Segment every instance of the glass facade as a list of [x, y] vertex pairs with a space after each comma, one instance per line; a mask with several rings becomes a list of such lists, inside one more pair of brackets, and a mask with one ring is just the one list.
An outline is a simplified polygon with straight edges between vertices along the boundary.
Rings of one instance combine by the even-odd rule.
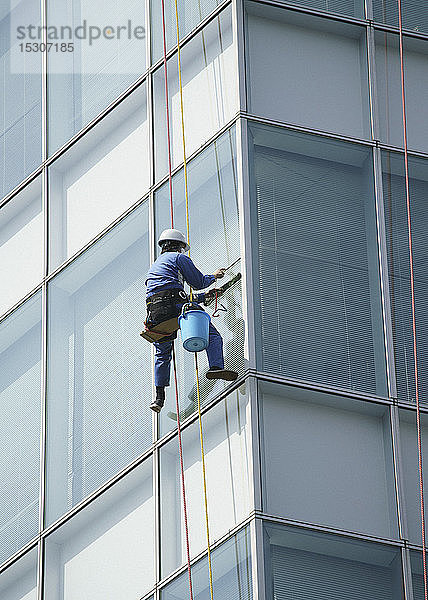
[[[197, 380], [193, 356], [184, 350], [179, 333], [175, 346], [193, 598], [210, 599], [209, 552], [212, 560], [212, 584], [215, 600], [346, 600], [423, 600], [423, 574], [410, 257], [404, 152], [397, 0], [268, 0], [177, 0], [180, 64], [174, 2], [164, 2], [167, 46], [167, 81], [163, 63], [163, 20], [161, 0], [89, 2], [85, 0], [14, 0], [0, 8], [0, 270], [2, 285], [0, 302], [0, 598], [7, 600], [68, 600], [118, 598], [125, 600], [182, 600], [190, 596], [174, 376], [159, 416], [148, 409], [154, 395], [154, 348], [139, 335], [145, 322], [145, 275], [160, 251], [156, 239], [171, 224], [166, 93], [168, 97], [174, 226], [189, 236], [192, 260], [205, 275], [229, 266], [220, 285], [238, 274], [243, 276], [206, 309], [223, 338], [225, 365], [239, 373], [236, 382], [208, 380], [206, 353], [199, 354]], [[423, 467], [428, 463], [427, 329], [428, 275], [426, 271], [428, 167], [427, 92], [428, 20], [421, 2], [402, 2], [404, 67], [409, 155], [409, 184]]]

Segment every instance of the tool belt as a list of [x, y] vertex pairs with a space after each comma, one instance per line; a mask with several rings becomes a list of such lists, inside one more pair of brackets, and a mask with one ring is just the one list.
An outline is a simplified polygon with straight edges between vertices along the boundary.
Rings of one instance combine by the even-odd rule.
[[166, 341], [166, 338], [175, 339], [177, 330], [179, 329], [178, 322], [178, 317], [181, 311], [181, 306], [177, 309], [177, 304], [181, 305], [187, 302], [188, 298], [184, 290], [172, 289], [167, 289], [154, 294], [147, 299], [147, 318], [145, 324], [145, 330], [140, 333], [140, 336], [151, 342], [163, 340]]

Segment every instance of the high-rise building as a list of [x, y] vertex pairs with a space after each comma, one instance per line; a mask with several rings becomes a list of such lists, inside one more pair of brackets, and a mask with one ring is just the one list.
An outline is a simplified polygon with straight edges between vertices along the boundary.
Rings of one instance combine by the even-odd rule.
[[[178, 0], [103, 0], [2, 0], [0, 7], [0, 199], [0, 600], [205, 600], [210, 598], [210, 555], [214, 600], [423, 600], [424, 594], [418, 436], [421, 432], [421, 455], [428, 463], [428, 11], [423, 2], [402, 0], [400, 29], [399, 0]], [[207, 381], [205, 352], [198, 355], [204, 454], [201, 446], [194, 356], [175, 342], [192, 593], [190, 589], [174, 384], [159, 417], [148, 409], [154, 393], [152, 346], [139, 336], [145, 317], [145, 274], [158, 252], [156, 237], [171, 224], [169, 162], [171, 166], [173, 225], [186, 233], [188, 200], [191, 257], [204, 274], [235, 263], [224, 280], [242, 272], [242, 278], [220, 298], [216, 318], [213, 304], [207, 310], [223, 336], [226, 364], [240, 373], [235, 383]], [[208, 532], [205, 506], [202, 455], [206, 466]], [[408, 177], [406, 169], [403, 123], [407, 125]], [[403, 121], [402, 74], [404, 78], [406, 117]], [[406, 199], [410, 199], [410, 238]]]

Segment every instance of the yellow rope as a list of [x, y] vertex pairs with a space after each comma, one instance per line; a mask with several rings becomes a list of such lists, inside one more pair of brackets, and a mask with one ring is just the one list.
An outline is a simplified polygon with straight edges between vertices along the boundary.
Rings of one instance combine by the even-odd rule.
[[[202, 466], [205, 510], [209, 573], [210, 595], [211, 600], [214, 600], [213, 595], [213, 586], [211, 556], [209, 527], [208, 506], [205, 461], [200, 397], [199, 377], [197, 353], [195, 353], [195, 362], [196, 380], [197, 398], [199, 422], [200, 439]], [[176, 29], [177, 37], [177, 46], [178, 68], [179, 82], [180, 104], [183, 151], [184, 172], [185, 194], [187, 236], [188, 243], [190, 243], [190, 227], [189, 210], [188, 193], [187, 170], [185, 136], [184, 114], [183, 95], [181, 69], [181, 56], [178, 11], [178, 2], [175, 0]], [[190, 292], [190, 302], [193, 298], [193, 292], [191, 287]], [[190, 256], [190, 249], [187, 254]]]

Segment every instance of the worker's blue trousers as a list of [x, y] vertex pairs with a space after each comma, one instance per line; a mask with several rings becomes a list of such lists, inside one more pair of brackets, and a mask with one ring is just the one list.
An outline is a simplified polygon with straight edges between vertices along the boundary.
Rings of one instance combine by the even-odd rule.
[[[172, 355], [172, 351], [173, 341], [154, 342], [155, 350], [155, 386], [166, 387], [170, 385], [170, 366]], [[209, 344], [206, 350], [210, 368], [215, 366], [224, 369], [223, 346], [223, 341], [221, 335], [210, 321], [209, 332]]]

